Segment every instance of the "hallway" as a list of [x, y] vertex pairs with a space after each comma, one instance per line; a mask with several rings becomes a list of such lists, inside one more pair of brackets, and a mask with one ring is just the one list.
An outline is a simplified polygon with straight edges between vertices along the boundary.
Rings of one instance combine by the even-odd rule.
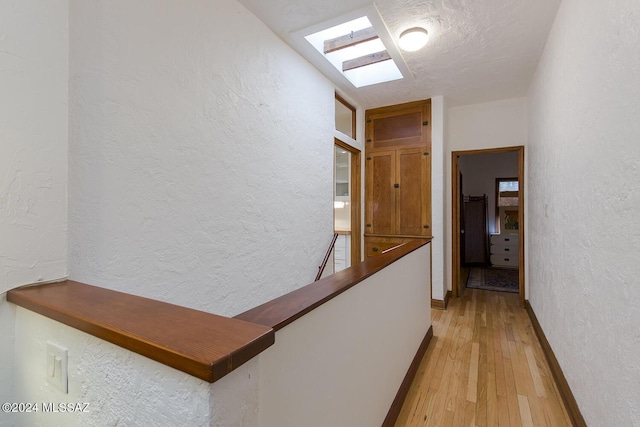
[[462, 297], [452, 300], [447, 310], [432, 310], [434, 336], [416, 375], [397, 422], [395, 426], [567, 426], [571, 425], [526, 311], [518, 306], [518, 294], [467, 289]]

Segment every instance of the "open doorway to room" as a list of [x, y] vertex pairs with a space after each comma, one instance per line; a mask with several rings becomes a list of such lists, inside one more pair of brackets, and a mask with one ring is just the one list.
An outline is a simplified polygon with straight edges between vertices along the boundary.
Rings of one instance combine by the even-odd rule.
[[336, 139], [334, 151], [334, 232], [338, 234], [334, 251], [334, 273], [360, 262], [360, 151]]
[[334, 137], [334, 232], [338, 234], [333, 251], [333, 271], [338, 272], [361, 261], [361, 218], [361, 151], [346, 141], [356, 142], [356, 109], [342, 97], [335, 93], [335, 128], [338, 133], [340, 139]]
[[453, 297], [461, 296], [466, 287], [519, 293], [520, 304], [524, 305], [524, 201], [523, 195], [524, 159], [524, 146], [481, 150], [457, 151], [452, 153], [452, 258]]

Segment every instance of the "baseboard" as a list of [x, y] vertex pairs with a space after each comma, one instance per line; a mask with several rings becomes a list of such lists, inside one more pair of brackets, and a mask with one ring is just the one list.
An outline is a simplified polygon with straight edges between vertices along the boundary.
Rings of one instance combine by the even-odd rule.
[[528, 300], [525, 300], [525, 307], [530, 318], [535, 332], [541, 345], [544, 354], [550, 367], [551, 372], [554, 378], [570, 419], [574, 427], [586, 427], [587, 425], [581, 413], [574, 396], [565, 377], [559, 364], [549, 343]]
[[431, 299], [431, 308], [443, 310], [445, 310], [452, 295], [452, 291], [448, 291], [445, 295], [445, 300]]
[[445, 301], [436, 299], [431, 299], [431, 308], [435, 309], [444, 310], [446, 309]]
[[382, 425], [382, 427], [394, 427], [412, 383], [418, 370], [420, 364], [426, 352], [433, 335], [433, 329], [431, 325], [421, 343], [407, 372], [392, 404]]

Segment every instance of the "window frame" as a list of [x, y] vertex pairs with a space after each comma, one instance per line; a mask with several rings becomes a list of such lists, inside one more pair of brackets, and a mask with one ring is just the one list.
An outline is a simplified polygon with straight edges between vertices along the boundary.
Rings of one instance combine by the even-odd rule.
[[[335, 100], [337, 101], [351, 111], [351, 121], [352, 135], [346, 135], [355, 141], [357, 139], [356, 124], [356, 108], [354, 107], [341, 96], [337, 93], [335, 93]], [[335, 115], [334, 111], [334, 126], [338, 132], [336, 124]]]
[[495, 178], [495, 219], [494, 217], [495, 225], [495, 229], [498, 234], [502, 232], [501, 228], [500, 219], [500, 206], [499, 202], [500, 198], [500, 182], [518, 182], [518, 210], [520, 205], [520, 183], [518, 177], [513, 177], [511, 178]]

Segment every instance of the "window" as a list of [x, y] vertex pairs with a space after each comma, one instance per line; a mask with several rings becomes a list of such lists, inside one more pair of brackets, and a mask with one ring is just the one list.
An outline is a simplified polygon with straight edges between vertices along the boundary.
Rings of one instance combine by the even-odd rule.
[[335, 96], [335, 128], [339, 131], [353, 139], [356, 139], [355, 125], [356, 123], [356, 110], [341, 97], [337, 93]]
[[519, 185], [518, 180], [513, 178], [507, 179], [497, 178], [497, 197], [496, 199], [497, 207], [515, 207], [519, 206]]
[[496, 178], [495, 210], [495, 233], [516, 231], [519, 227], [518, 220], [519, 192], [519, 183], [517, 178]]
[[402, 79], [403, 75], [378, 33], [367, 16], [361, 17], [305, 36], [306, 40], [340, 73], [356, 88], [394, 80]]

